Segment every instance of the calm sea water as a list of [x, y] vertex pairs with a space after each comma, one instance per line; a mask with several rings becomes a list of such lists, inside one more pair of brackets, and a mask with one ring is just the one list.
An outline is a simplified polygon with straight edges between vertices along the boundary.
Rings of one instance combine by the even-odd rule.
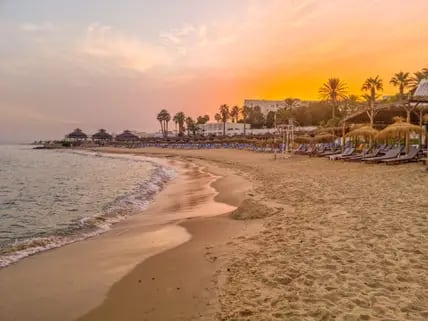
[[153, 197], [174, 174], [173, 171], [143, 157], [54, 150], [33, 150], [31, 146], [0, 146], [0, 267], [6, 266], [24, 257], [45, 250], [87, 238], [108, 230], [112, 224], [121, 220], [130, 215], [141, 212], [148, 204]]

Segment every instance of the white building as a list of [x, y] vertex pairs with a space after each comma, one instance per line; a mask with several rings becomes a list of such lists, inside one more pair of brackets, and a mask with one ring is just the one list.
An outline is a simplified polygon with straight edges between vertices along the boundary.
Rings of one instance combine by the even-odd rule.
[[[266, 115], [271, 111], [276, 111], [280, 108], [285, 108], [290, 107], [286, 102], [285, 100], [274, 100], [252, 99], [245, 99], [244, 102], [244, 106], [250, 107], [252, 108], [258, 106], [260, 107], [262, 113]], [[299, 99], [294, 99], [294, 100], [291, 107], [296, 108], [309, 105], [310, 101], [303, 101]]]
[[[224, 124], [221, 122], [219, 123], [209, 123], [198, 125], [200, 130], [201, 134], [205, 136], [214, 135], [220, 136], [223, 135], [223, 128]], [[244, 124], [242, 123], [234, 123], [228, 122], [224, 125], [226, 125], [225, 130], [227, 136], [240, 135], [244, 134]], [[246, 123], [245, 127], [247, 132], [251, 129], [251, 125]]]

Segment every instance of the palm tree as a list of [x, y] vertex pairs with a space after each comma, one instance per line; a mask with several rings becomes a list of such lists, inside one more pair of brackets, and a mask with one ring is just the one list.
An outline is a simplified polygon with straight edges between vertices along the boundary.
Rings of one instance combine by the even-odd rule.
[[178, 121], [177, 114], [175, 114], [173, 118], [173, 121], [175, 125], [175, 131], [177, 134], [178, 136]]
[[346, 99], [347, 87], [345, 83], [338, 78], [329, 78], [327, 82], [323, 84], [319, 91], [321, 98], [331, 102], [332, 106], [332, 119], [336, 119], [336, 110], [338, 106], [338, 102], [341, 100]]
[[178, 125], [178, 135], [182, 135], [184, 132], [184, 125], [186, 117], [184, 113], [183, 112], [179, 112], [174, 115], [174, 120]]
[[171, 119], [171, 117], [169, 113], [166, 109], [162, 109], [158, 114], [157, 116], [157, 120], [160, 122], [161, 130], [163, 136], [166, 137], [168, 133], [168, 124]]
[[395, 73], [393, 77], [391, 78], [390, 82], [393, 86], [398, 87], [399, 87], [399, 95], [400, 101], [403, 100], [404, 96], [404, 89], [408, 87], [411, 82], [410, 76], [409, 72], [404, 72], [400, 71], [399, 73]]
[[165, 129], [166, 127], [165, 133], [165, 137], [169, 136], [168, 135], [168, 130], [169, 132], [168, 127], [170, 119], [171, 121], [171, 116], [168, 111], [167, 113], [166, 111], [165, 118], [165, 122], [166, 126]]
[[247, 118], [250, 111], [250, 107], [244, 105], [240, 110], [241, 113], [243, 118], [244, 124], [244, 137], [246, 134], [246, 128]]
[[373, 127], [374, 122], [374, 118], [376, 114], [374, 109], [374, 105], [376, 100], [376, 92], [378, 91], [382, 91], [383, 89], [383, 80], [378, 76], [374, 77], [370, 77], [366, 79], [361, 88], [363, 91], [370, 92], [369, 101], [369, 108], [368, 112], [367, 112], [370, 119], [370, 127]]
[[198, 116], [197, 119], [197, 124], [206, 124], [209, 120], [210, 119], [209, 115], [206, 115], [202, 116]]
[[218, 124], [221, 120], [221, 115], [218, 113], [216, 113], [214, 117], [214, 118], [217, 122]]
[[238, 117], [240, 112], [239, 107], [235, 105], [236, 106], [233, 106], [230, 112], [230, 117], [231, 117], [233, 122], [236, 123], [238, 121]]
[[190, 132], [192, 129], [194, 125], [194, 120], [190, 117], [186, 117], [185, 121], [187, 128], [188, 136], [190, 136]]
[[230, 117], [230, 113], [229, 106], [225, 104], [222, 104], [219, 109], [219, 113], [221, 117], [221, 121], [223, 122], [223, 136], [227, 135], [226, 134], [226, 123]]
[[358, 110], [361, 105], [360, 98], [359, 96], [354, 94], [349, 94], [345, 100], [344, 109], [344, 113], [345, 115], [349, 115], [352, 114]]

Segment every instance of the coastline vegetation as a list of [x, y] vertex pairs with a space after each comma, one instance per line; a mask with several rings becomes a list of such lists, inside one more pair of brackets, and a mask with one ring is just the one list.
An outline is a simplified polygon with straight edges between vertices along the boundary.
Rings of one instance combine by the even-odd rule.
[[[222, 103], [214, 117], [215, 122], [223, 124], [223, 135], [226, 135], [226, 123], [230, 121], [234, 123], [244, 123], [244, 136], [246, 130], [245, 125], [250, 125], [252, 129], [269, 128], [274, 128], [278, 125], [288, 124], [291, 119], [300, 126], [309, 126], [332, 127], [338, 126], [339, 122], [346, 117], [359, 111], [366, 110], [370, 120], [370, 126], [373, 127], [375, 115], [375, 103], [391, 103], [403, 101], [407, 97], [413, 94], [422, 79], [428, 79], [428, 66], [412, 74], [401, 71], [394, 74], [389, 81], [398, 91], [396, 95], [380, 97], [380, 93], [384, 90], [384, 80], [377, 76], [368, 77], [361, 86], [362, 95], [357, 95], [349, 92], [346, 82], [336, 77], [329, 78], [318, 90], [320, 101], [312, 101], [302, 106], [298, 106], [300, 100], [293, 98], [285, 98], [284, 103], [285, 107], [278, 108], [277, 111], [271, 111], [264, 115], [259, 106], [235, 106], [231, 107]], [[185, 116], [184, 112], [178, 112], [173, 118], [179, 136], [195, 134], [198, 132], [198, 125], [207, 123], [210, 119], [208, 115], [196, 117], [196, 121], [189, 116]], [[163, 137], [168, 137], [168, 124], [171, 118], [168, 112], [163, 108], [157, 116]], [[408, 112], [407, 122], [410, 117]]]

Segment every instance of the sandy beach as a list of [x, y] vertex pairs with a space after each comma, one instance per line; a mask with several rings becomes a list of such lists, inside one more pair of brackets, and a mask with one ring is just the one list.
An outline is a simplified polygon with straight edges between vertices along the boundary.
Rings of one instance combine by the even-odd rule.
[[[207, 205], [198, 209], [199, 215], [179, 215], [179, 224], [168, 225], [183, 231], [183, 238], [152, 255], [142, 256], [135, 240], [131, 244], [125, 240], [129, 229], [137, 237], [144, 237], [144, 224], [137, 217], [123, 223], [126, 227], [93, 239], [34, 256], [0, 272], [1, 320], [195, 320], [426, 320], [428, 315], [428, 203], [426, 196], [428, 177], [420, 163], [401, 166], [386, 166], [336, 162], [299, 156], [274, 160], [273, 155], [230, 150], [108, 149], [104, 147], [103, 152], [133, 153], [164, 157], [173, 162], [186, 161], [187, 171], [198, 177], [201, 172], [198, 168], [223, 177], [209, 185], [210, 178], [204, 175], [204, 184], [197, 183], [188, 176], [188, 190], [171, 184], [158, 197], [149, 211], [160, 213], [181, 212], [184, 199], [187, 210], [194, 211], [201, 203]], [[96, 285], [100, 256], [78, 266], [54, 267], [53, 259], [63, 259], [65, 255], [82, 258], [80, 251], [94, 253], [107, 245], [109, 249], [101, 262], [110, 264], [113, 270], [122, 266], [121, 260], [127, 261], [126, 266], [103, 286]], [[86, 280], [99, 294], [79, 292], [80, 300], [70, 300], [75, 292], [64, 286], [64, 279], [76, 274], [88, 275]], [[42, 292], [39, 284], [31, 284], [28, 272], [38, 270], [46, 282]], [[201, 186], [217, 190], [208, 199], [200, 196]], [[43, 300], [40, 293], [58, 294], [58, 301]], [[103, 239], [124, 242], [111, 249]], [[22, 307], [16, 318], [10, 318], [17, 306]], [[61, 297], [74, 303], [61, 305]], [[95, 243], [93, 251], [88, 250], [90, 243]], [[46, 273], [48, 267], [58, 273]], [[233, 211], [231, 215], [215, 215]], [[88, 270], [97, 271], [89, 276]], [[121, 252], [127, 247], [131, 252]], [[20, 289], [24, 286], [32, 290]], [[68, 318], [58, 317], [65, 314]]]
[[218, 285], [218, 320], [426, 320], [428, 316], [428, 242], [426, 238], [428, 226], [426, 191], [428, 180], [424, 167], [419, 164], [392, 167], [379, 165], [353, 164], [297, 156], [290, 159], [273, 160], [273, 155], [227, 150], [207, 150], [197, 151], [146, 149], [142, 152], [157, 155], [173, 155], [203, 163], [208, 161], [225, 170], [232, 170], [251, 182], [253, 187], [236, 213], [243, 217], [247, 216], [262, 217], [263, 227], [258, 233], [233, 238], [222, 270], [212, 278], [224, 281]]

